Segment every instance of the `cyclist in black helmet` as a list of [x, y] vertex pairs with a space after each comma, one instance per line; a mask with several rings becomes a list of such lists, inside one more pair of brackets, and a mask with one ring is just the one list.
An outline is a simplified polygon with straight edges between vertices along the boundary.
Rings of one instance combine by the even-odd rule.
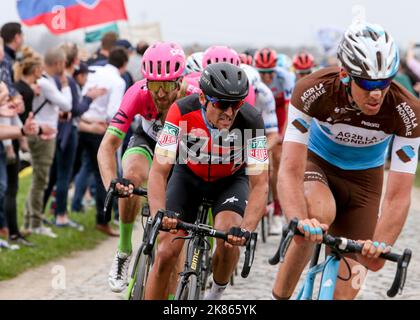
[[[205, 67], [199, 82], [202, 92], [176, 101], [170, 108], [155, 150], [155, 155], [149, 178], [149, 202], [152, 214], [156, 213], [158, 209], [165, 209], [180, 213], [172, 218], [164, 218], [164, 229], [172, 229], [170, 233], [160, 232], [158, 251], [146, 287], [146, 299], [165, 299], [172, 289], [168, 285], [169, 277], [181, 251], [184, 241], [172, 241], [175, 237], [185, 235], [182, 231], [174, 230], [177, 219], [193, 223], [201, 201], [205, 197], [213, 202], [212, 213], [214, 217], [214, 228], [230, 232], [228, 244], [218, 240], [213, 259], [213, 286], [205, 299], [220, 299], [239, 258], [239, 246], [244, 244], [250, 233], [255, 230], [264, 212], [268, 191], [268, 152], [263, 120], [255, 108], [243, 101], [248, 93], [249, 84], [245, 72], [237, 66], [227, 63], [214, 63]], [[174, 167], [170, 180], [166, 183], [171, 168]]]

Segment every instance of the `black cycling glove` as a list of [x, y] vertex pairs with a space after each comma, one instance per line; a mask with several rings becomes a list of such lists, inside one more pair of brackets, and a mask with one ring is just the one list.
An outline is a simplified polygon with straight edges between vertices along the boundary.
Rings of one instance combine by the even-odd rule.
[[241, 238], [242, 237], [243, 237], [247, 240], [249, 240], [251, 233], [245, 229], [243, 229], [239, 227], [231, 227], [231, 228], [228, 233], [228, 235], [230, 235]]
[[117, 183], [121, 184], [126, 187], [128, 187], [131, 185], [132, 185], [134, 189], [134, 183], [132, 183], [129, 179], [121, 178], [115, 178], [117, 179], [113, 179], [111, 183], [111, 186], [114, 186], [115, 190], [114, 189], [114, 194], [121, 198], [125, 198], [130, 196], [130, 193], [120, 193], [116, 187], [115, 187]]

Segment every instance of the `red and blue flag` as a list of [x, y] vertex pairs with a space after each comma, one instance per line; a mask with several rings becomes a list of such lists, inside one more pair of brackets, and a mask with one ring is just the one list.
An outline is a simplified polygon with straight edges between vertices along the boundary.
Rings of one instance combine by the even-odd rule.
[[17, 0], [17, 6], [19, 15], [23, 23], [29, 26], [44, 24], [53, 34], [59, 34], [86, 27], [119, 20], [127, 20], [127, 16], [124, 3], [124, 0]]

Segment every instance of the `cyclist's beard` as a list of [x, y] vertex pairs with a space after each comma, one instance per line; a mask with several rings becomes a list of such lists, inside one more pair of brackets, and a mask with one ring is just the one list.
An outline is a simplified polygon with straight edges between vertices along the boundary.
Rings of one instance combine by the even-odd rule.
[[156, 98], [154, 102], [159, 113], [166, 113], [169, 108], [175, 100], [175, 99], [172, 100], [167, 96], [163, 98]]

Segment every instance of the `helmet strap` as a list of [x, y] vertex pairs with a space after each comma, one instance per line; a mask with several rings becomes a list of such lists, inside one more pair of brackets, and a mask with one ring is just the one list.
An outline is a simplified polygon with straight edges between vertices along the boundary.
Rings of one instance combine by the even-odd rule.
[[350, 82], [349, 80], [349, 85], [346, 85], [345, 88], [347, 96], [347, 100], [349, 101], [351, 107], [356, 110], [358, 111], [362, 111], [361, 110], [357, 105], [354, 100], [352, 96]]
[[354, 101], [351, 91], [351, 78], [347, 72], [342, 68], [340, 72], [340, 82], [344, 84], [348, 102], [352, 108], [358, 111], [360, 111], [360, 109]]

